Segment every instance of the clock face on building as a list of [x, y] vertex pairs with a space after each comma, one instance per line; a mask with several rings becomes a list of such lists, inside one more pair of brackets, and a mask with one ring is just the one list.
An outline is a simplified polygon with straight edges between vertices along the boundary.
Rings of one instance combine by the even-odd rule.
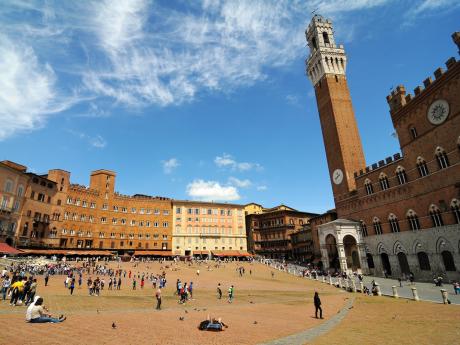
[[332, 178], [334, 183], [337, 185], [341, 184], [343, 180], [343, 173], [341, 169], [336, 169], [333, 173], [333, 174]]
[[427, 113], [427, 117], [431, 124], [438, 125], [444, 122], [447, 118], [449, 114], [449, 105], [447, 101], [445, 100], [440, 99], [433, 102], [430, 106]]

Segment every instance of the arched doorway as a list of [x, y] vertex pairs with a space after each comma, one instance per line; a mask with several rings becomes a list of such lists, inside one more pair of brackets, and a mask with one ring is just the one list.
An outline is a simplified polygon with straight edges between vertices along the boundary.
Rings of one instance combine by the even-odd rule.
[[375, 268], [373, 257], [370, 253], [367, 253], [366, 256], [368, 264], [368, 267], [371, 269]]
[[7, 245], [8, 244], [10, 246], [14, 245], [13, 244], [13, 242], [12, 238], [8, 237], [5, 241]]
[[407, 256], [403, 252], [399, 252], [397, 255], [399, 263], [401, 274], [409, 275], [410, 271], [409, 265], [407, 260]]
[[346, 235], [343, 240], [345, 252], [346, 259], [347, 263], [347, 267], [353, 269], [351, 270], [356, 270], [359, 268], [361, 268], [358, 251], [356, 239], [352, 236], [350, 235]]
[[446, 271], [456, 271], [456, 269], [453, 257], [451, 252], [449, 251], [443, 251], [441, 254]]
[[391, 275], [391, 267], [388, 255], [385, 253], [381, 253], [381, 257], [382, 265], [384, 272], [386, 272], [386, 275]]
[[338, 257], [337, 245], [335, 237], [333, 235], [329, 234], [325, 239], [328, 256], [329, 263], [329, 267], [333, 269], [338, 270], [340, 267], [340, 265]]

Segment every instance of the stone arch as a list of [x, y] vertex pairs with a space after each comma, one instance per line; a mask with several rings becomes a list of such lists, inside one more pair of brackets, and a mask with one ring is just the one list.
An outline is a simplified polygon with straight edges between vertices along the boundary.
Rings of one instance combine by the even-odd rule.
[[400, 165], [399, 164], [395, 170], [396, 175], [397, 173], [404, 172], [405, 170], [405, 168]]
[[379, 179], [387, 178], [388, 177], [386, 173], [382, 172], [379, 174]]
[[405, 254], [408, 254], [408, 252], [405, 247], [400, 241], [396, 241], [393, 246], [393, 253], [396, 255], [401, 252]]
[[435, 150], [435, 155], [437, 155], [445, 153], [445, 151], [441, 146], [437, 146]]
[[388, 216], [388, 220], [396, 220], [398, 219], [396, 215], [394, 213], [390, 213]]
[[413, 216], [417, 216], [417, 214], [414, 210], [410, 209], [406, 212], [406, 216], [409, 217]]
[[451, 244], [448, 240], [441, 236], [438, 239], [436, 242], [436, 252], [439, 254], [444, 251], [453, 251], [453, 248]]
[[415, 240], [413, 244], [412, 249], [413, 254], [416, 254], [421, 251], [426, 252], [426, 249], [424, 245], [419, 239]]
[[440, 210], [438, 206], [434, 204], [431, 204], [429, 207], [428, 211], [431, 212], [437, 212], [439, 211], [440, 213]]
[[416, 160], [416, 163], [419, 164], [426, 162], [424, 158], [420, 156], [418, 156]]
[[377, 246], [377, 252], [378, 254], [387, 253], [387, 251], [384, 244], [380, 242]]

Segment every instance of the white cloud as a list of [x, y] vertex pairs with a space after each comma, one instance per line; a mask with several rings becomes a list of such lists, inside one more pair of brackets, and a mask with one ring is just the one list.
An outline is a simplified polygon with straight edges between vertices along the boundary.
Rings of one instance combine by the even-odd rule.
[[[337, 30], [345, 35], [349, 30], [350, 19], [342, 20], [345, 13], [381, 6], [395, 0], [311, 0], [272, 0], [232, 1], [204, 0], [200, 2], [188, 2], [187, 8], [169, 6], [169, 2], [159, 2], [148, 0], [115, 0], [75, 2], [5, 1], [0, 8], [0, 31], [5, 33], [14, 45], [4, 38], [0, 39], [0, 119], [2, 123], [0, 130], [0, 140], [19, 131], [42, 127], [49, 115], [61, 111], [80, 101], [107, 101], [136, 109], [149, 105], [168, 106], [193, 101], [198, 95], [207, 92], [231, 92], [237, 88], [249, 86], [266, 78], [269, 69], [288, 65], [306, 55], [304, 30], [313, 9], [326, 16], [331, 16], [347, 30]], [[78, 96], [65, 97], [57, 94], [58, 82], [60, 90], [79, 90]], [[435, 6], [433, 0], [424, 0], [417, 11], [422, 11]], [[255, 169], [250, 163], [242, 163], [236, 170]], [[105, 116], [104, 109], [90, 109], [90, 113]], [[60, 79], [61, 72], [67, 75]], [[438, 1], [447, 4], [446, 0]]]
[[90, 137], [88, 140], [91, 146], [95, 147], [96, 148], [105, 148], [107, 144], [106, 140], [102, 137], [102, 136], [98, 135], [94, 137]]
[[297, 105], [299, 104], [299, 100], [297, 95], [290, 94], [286, 96], [286, 100], [288, 104], [293, 105]]
[[102, 149], [106, 147], [107, 146], [107, 142], [101, 135], [91, 136], [85, 133], [73, 130], [68, 130], [68, 132], [77, 137], [85, 141], [91, 146], [95, 148]]
[[233, 186], [222, 186], [219, 182], [213, 181], [205, 181], [201, 179], [197, 179], [187, 185], [186, 192], [191, 198], [195, 200], [206, 201], [232, 201], [240, 199], [240, 196], [237, 189]]
[[411, 7], [411, 9], [407, 12], [406, 16], [412, 20], [416, 17], [420, 15], [432, 15], [440, 10], [445, 10], [450, 11], [460, 7], [460, 0], [424, 0]]
[[214, 162], [218, 167], [223, 168], [229, 168], [233, 170], [244, 171], [255, 170], [259, 171], [263, 170], [263, 168], [259, 163], [243, 162], [238, 162], [230, 155], [225, 153], [221, 156], [216, 156], [214, 160]]
[[180, 165], [179, 161], [175, 158], [171, 158], [165, 161], [162, 161], [163, 170], [165, 174], [170, 174]]
[[240, 188], [247, 188], [251, 186], [252, 184], [252, 182], [248, 179], [241, 180], [237, 178], [233, 177], [229, 177], [229, 184], [233, 185]]
[[12, 41], [5, 36], [0, 35], [0, 131], [0, 140], [3, 140], [17, 133], [31, 130], [42, 127], [50, 115], [64, 110], [72, 103], [68, 101], [58, 101], [55, 87], [56, 77], [52, 67], [46, 64], [40, 64], [33, 49], [16, 41]]
[[259, 187], [258, 185], [256, 189], [259, 191], [265, 191], [267, 190], [267, 186], [263, 185], [260, 185]]

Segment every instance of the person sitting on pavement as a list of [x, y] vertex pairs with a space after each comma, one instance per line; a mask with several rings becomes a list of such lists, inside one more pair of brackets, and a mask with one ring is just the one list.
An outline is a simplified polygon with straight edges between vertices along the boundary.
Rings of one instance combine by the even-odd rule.
[[[49, 311], [43, 305], [43, 298], [38, 297], [34, 303], [30, 305], [26, 313], [26, 320], [30, 316], [29, 323], [59, 323], [65, 321], [67, 318], [62, 315], [58, 318], [54, 318], [48, 313], [44, 313]], [[30, 312], [28, 311], [30, 307]]]

